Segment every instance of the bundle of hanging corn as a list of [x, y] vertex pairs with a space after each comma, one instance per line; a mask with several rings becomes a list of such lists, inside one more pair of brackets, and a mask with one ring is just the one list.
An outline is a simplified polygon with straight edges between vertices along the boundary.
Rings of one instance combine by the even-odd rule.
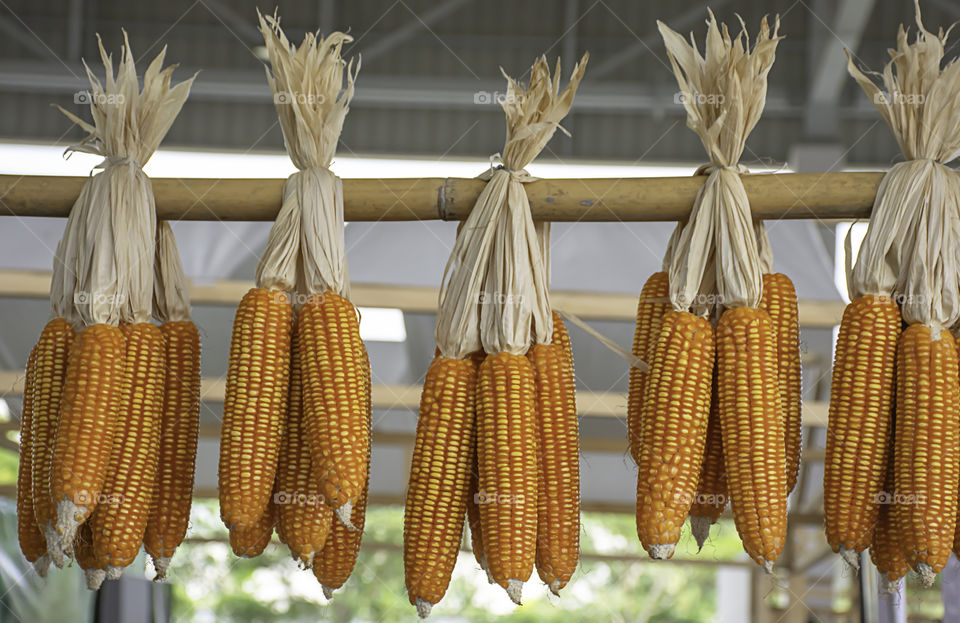
[[475, 555], [492, 581], [505, 588], [513, 601], [520, 603], [522, 587], [536, 564], [540, 577], [556, 593], [571, 577], [579, 556], [579, 489], [578, 440], [572, 355], [563, 322], [551, 312], [548, 289], [548, 225], [534, 225], [523, 183], [534, 180], [524, 169], [549, 141], [570, 108], [589, 56], [585, 55], [573, 70], [568, 86], [560, 92], [560, 66], [552, 76], [544, 56], [534, 64], [526, 87], [507, 76], [508, 90], [501, 104], [507, 116], [507, 131], [502, 163], [481, 176], [487, 183], [458, 235], [444, 275], [437, 321], [437, 353], [428, 370], [421, 399], [404, 521], [404, 565], [409, 600], [424, 618], [445, 593], [457, 558], [466, 511], [469, 518]]
[[[893, 130], [906, 160], [893, 166], [885, 175], [878, 190], [867, 232], [848, 283], [851, 301], [844, 313], [836, 349], [828, 428], [824, 486], [826, 530], [830, 545], [852, 564], [857, 564], [857, 553], [872, 544], [875, 556], [889, 549], [888, 539], [896, 539], [906, 565], [895, 564], [894, 555], [886, 555], [888, 579], [895, 582], [910, 567], [929, 585], [944, 566], [954, 545], [960, 478], [960, 390], [955, 339], [949, 329], [960, 321], [960, 274], [957, 251], [960, 240], [960, 179], [944, 164], [960, 156], [960, 62], [943, 63], [948, 33], [931, 33], [923, 27], [918, 4], [916, 14], [918, 32], [912, 43], [901, 25], [896, 47], [880, 78], [885, 93], [849, 59], [847, 68]], [[893, 410], [896, 418], [893, 455], [887, 456]], [[893, 490], [886, 482], [890, 457], [893, 461]], [[880, 529], [891, 513], [894, 529]]]
[[[648, 371], [632, 370], [629, 428], [632, 455], [638, 464], [637, 527], [641, 542], [652, 558], [671, 558], [688, 514], [700, 544], [730, 497], [737, 527], [748, 555], [769, 570], [780, 553], [785, 536], [788, 473], [795, 474], [798, 436], [784, 432], [799, 426], [799, 370], [795, 370], [797, 384], [786, 381], [780, 369], [799, 365], [795, 299], [792, 288], [773, 287], [775, 279], [763, 276], [770, 263], [762, 227], [754, 223], [740, 176], [745, 170], [738, 162], [748, 135], [761, 116], [765, 100], [766, 82], [778, 41], [778, 19], [771, 31], [765, 18], [752, 51], [745, 30], [733, 37], [710, 15], [704, 56], [700, 55], [692, 38], [690, 44], [663, 24], [658, 23], [687, 113], [687, 125], [700, 136], [712, 162], [696, 172], [707, 176], [687, 222], [678, 226], [669, 246], [664, 271], [650, 278], [640, 297], [634, 354], [650, 363]], [[782, 409], [783, 402], [796, 403], [796, 408]]]
[[172, 66], [161, 70], [165, 49], [148, 67], [140, 90], [127, 34], [116, 78], [110, 56], [99, 46], [107, 78], [103, 85], [88, 68], [92, 125], [61, 108], [62, 112], [90, 134], [81, 144], [69, 150], [103, 155], [102, 171], [88, 179], [70, 213], [64, 236], [56, 251], [51, 296], [55, 317], [46, 327], [31, 357], [28, 373], [18, 502], [24, 554], [43, 571], [48, 560], [61, 567], [64, 554], [73, 555], [78, 530], [83, 527], [80, 543], [84, 551], [83, 561], [93, 588], [105, 577], [115, 577], [134, 560], [142, 544], [154, 496], [165, 376], [163, 332], [150, 322], [156, 234], [155, 207], [150, 182], [142, 169], [174, 121], [189, 92], [192, 78], [171, 88]]
[[328, 598], [348, 579], [355, 562], [363, 531], [370, 457], [370, 372], [368, 356], [360, 336], [357, 310], [349, 300], [349, 283], [345, 257], [342, 183], [329, 169], [354, 89], [356, 69], [341, 58], [341, 48], [353, 38], [337, 31], [324, 38], [308, 33], [299, 48], [288, 42], [276, 17], [259, 17], [271, 65], [267, 75], [289, 154], [299, 171], [286, 180], [282, 205], [257, 271], [257, 286], [244, 297], [236, 315], [228, 372], [220, 457], [220, 497], [222, 518], [231, 531], [231, 543], [239, 556], [254, 556], [262, 552], [274, 530], [304, 568], [311, 568]]

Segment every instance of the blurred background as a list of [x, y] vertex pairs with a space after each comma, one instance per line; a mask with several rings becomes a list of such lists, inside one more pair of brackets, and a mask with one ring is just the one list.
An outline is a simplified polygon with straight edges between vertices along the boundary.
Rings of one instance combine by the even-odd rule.
[[[640, 2], [625, 0], [370, 0], [256, 1], [236, 0], [0, 0], [0, 174], [89, 175], [98, 158], [63, 153], [84, 134], [54, 108], [55, 103], [87, 119], [85, 60], [102, 79], [96, 35], [117, 59], [125, 28], [140, 69], [164, 46], [180, 80], [200, 71], [186, 106], [146, 170], [152, 177], [287, 177], [292, 171], [264, 74], [265, 52], [255, 13], [278, 11], [287, 34], [297, 44], [307, 31], [347, 31], [355, 38], [344, 53], [363, 60], [333, 170], [342, 177], [474, 177], [503, 146], [504, 120], [496, 100], [506, 89], [500, 69], [521, 80], [537, 55], [562, 59], [565, 77], [584, 51], [591, 54], [584, 81], [564, 126], [529, 170], [534, 176], [571, 178], [691, 175], [706, 159], [700, 140], [688, 128], [656, 26], [657, 19], [702, 41], [707, 4], [684, 0]], [[401, 551], [402, 510], [420, 386], [432, 353], [436, 294], [457, 225], [439, 222], [349, 223], [345, 229], [349, 266], [375, 376], [371, 506], [361, 558], [351, 580], [328, 604], [310, 572], [299, 571], [278, 542], [256, 560], [238, 560], [229, 549], [216, 504], [217, 441], [231, 321], [236, 303], [251, 283], [270, 223], [179, 222], [173, 225], [193, 291], [194, 315], [203, 339], [204, 398], [195, 508], [187, 543], [175, 556], [167, 584], [151, 584], [138, 564], [95, 596], [86, 594], [78, 568], [55, 572], [45, 583], [26, 567], [17, 548], [14, 506], [22, 370], [31, 347], [49, 316], [49, 272], [64, 220], [0, 216], [0, 491], [9, 501], [0, 508], [0, 621], [85, 621], [398, 621], [416, 618], [404, 591]], [[777, 270], [793, 278], [800, 298], [805, 392], [805, 451], [800, 483], [790, 500], [790, 545], [770, 578], [744, 556], [731, 521], [724, 518], [701, 553], [686, 531], [674, 561], [653, 564], [640, 547], [634, 529], [635, 468], [625, 448], [626, 363], [590, 336], [571, 326], [581, 403], [583, 528], [581, 567], [560, 601], [531, 581], [519, 609], [492, 586], [465, 550], [446, 599], [433, 611], [435, 621], [876, 621], [876, 586], [847, 571], [827, 546], [822, 533], [822, 461], [832, 346], [845, 298], [843, 239], [850, 232], [854, 252], [865, 226], [815, 220], [768, 221]], [[740, 17], [754, 34], [764, 14], [780, 16], [782, 34], [762, 120], [751, 135], [742, 162], [754, 171], [883, 170], [900, 158], [898, 147], [876, 110], [847, 74], [845, 49], [862, 65], [879, 70], [901, 24], [913, 24], [913, 3], [906, 0], [715, 0], [708, 6], [735, 31]], [[637, 294], [647, 277], [658, 269], [673, 223], [578, 223], [553, 226], [552, 275], [555, 299], [623, 346], [631, 343]], [[939, 585], [923, 591], [910, 580], [895, 601], [900, 615], [920, 622], [945, 618]], [[960, 19], [960, 5], [949, 0], [923, 0], [924, 22], [931, 31]], [[957, 574], [954, 560], [944, 576]]]

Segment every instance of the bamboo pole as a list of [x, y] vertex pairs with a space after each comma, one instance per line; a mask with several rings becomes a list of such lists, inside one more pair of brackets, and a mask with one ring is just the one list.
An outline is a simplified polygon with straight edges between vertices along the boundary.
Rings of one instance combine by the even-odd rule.
[[[561, 222], [674, 221], [686, 218], [705, 176], [650, 178], [545, 179], [525, 184], [534, 219]], [[759, 174], [742, 176], [754, 216], [763, 219], [851, 219], [868, 217], [883, 173], [817, 173], [809, 174]], [[481, 180], [459, 178], [343, 179], [345, 218], [350, 221], [464, 220], [485, 184]], [[279, 210], [284, 179], [217, 179], [157, 178], [152, 180], [159, 218], [173, 220], [272, 221]], [[0, 175], [0, 215], [66, 217], [86, 177], [28, 176]]]

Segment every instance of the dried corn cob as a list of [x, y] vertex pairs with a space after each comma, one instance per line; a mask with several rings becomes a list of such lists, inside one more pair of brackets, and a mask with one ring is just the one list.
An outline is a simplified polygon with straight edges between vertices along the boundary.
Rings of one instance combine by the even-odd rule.
[[519, 603], [523, 584], [531, 575], [536, 554], [537, 516], [537, 451], [534, 370], [525, 356], [503, 352], [488, 355], [479, 368], [477, 392], [477, 417], [479, 484], [478, 498], [485, 552], [490, 572], [496, 583], [505, 588], [513, 601]]
[[723, 312], [717, 327], [717, 361], [719, 409], [727, 483], [736, 526], [748, 555], [769, 571], [782, 551], [786, 534], [786, 486], [785, 451], [778, 384], [776, 332], [766, 311], [750, 308], [731, 308]]
[[220, 513], [225, 524], [231, 528], [257, 527], [264, 514], [272, 495], [289, 385], [290, 343], [292, 308], [285, 292], [254, 288], [246, 294], [238, 307], [234, 321], [226, 383], [219, 466]]
[[802, 404], [802, 385], [797, 294], [793, 284], [785, 274], [779, 273], [763, 274], [763, 292], [760, 307], [768, 313], [777, 333], [778, 365], [778, 375], [781, 400], [781, 406], [784, 423], [787, 488], [788, 495], [794, 488], [798, 479], [802, 440], [801, 408]]
[[45, 538], [37, 523], [33, 507], [32, 466], [33, 444], [33, 402], [36, 373], [35, 366], [37, 346], [34, 346], [28, 358], [25, 377], [20, 422], [20, 445], [17, 484], [17, 521], [19, 546], [27, 561], [33, 563], [37, 573], [45, 578], [48, 562], [46, 558], [47, 548]]
[[124, 373], [125, 339], [119, 328], [104, 324], [95, 324], [87, 327], [78, 334], [70, 351], [61, 403], [50, 485], [52, 501], [56, 506], [56, 522], [47, 533], [48, 550], [54, 563], [61, 566], [63, 549], [71, 550], [76, 530], [92, 513], [101, 494], [111, 455]]
[[[637, 318], [632, 350], [634, 356], [646, 361], [648, 356], [648, 350], [657, 338], [662, 317], [672, 308], [669, 301], [668, 276], [666, 272], [657, 272], [650, 276], [642, 288], [638, 303]], [[642, 447], [641, 436], [641, 414], [643, 407], [644, 384], [648, 373], [631, 366], [629, 373], [628, 414], [627, 418], [629, 443], [631, 454], [635, 462], [639, 462], [640, 452]]]
[[897, 350], [895, 461], [895, 519], [901, 550], [908, 565], [916, 571], [925, 585], [931, 585], [948, 560], [953, 542], [957, 512], [957, 494], [960, 483], [960, 381], [956, 372], [958, 364], [955, 340], [947, 329], [934, 334], [928, 326], [916, 324], [908, 327], [900, 336]]
[[349, 520], [355, 529], [348, 528], [343, 522], [334, 521], [326, 545], [314, 561], [313, 572], [317, 580], [321, 585], [324, 596], [328, 600], [332, 598], [334, 590], [339, 589], [349, 578], [355, 566], [361, 543], [364, 528], [368, 489], [368, 485], [365, 485], [357, 502], [352, 508]]
[[552, 343], [548, 345], [536, 344], [528, 353], [535, 372], [537, 429], [539, 446], [538, 459], [538, 521], [536, 567], [541, 580], [556, 594], [568, 583], [576, 568], [579, 557], [580, 510], [579, 437], [573, 362], [568, 334], [562, 321], [554, 315]]
[[192, 498], [199, 427], [200, 361], [200, 339], [196, 326], [190, 321], [165, 322], [160, 328], [164, 338], [166, 372], [164, 390], [155, 497], [144, 537], [144, 548], [152, 558], [157, 579], [163, 579], [171, 557], [184, 538], [189, 521]]
[[301, 309], [298, 328], [303, 369], [303, 407], [304, 429], [313, 457], [314, 478], [320, 482], [326, 503], [336, 510], [341, 521], [349, 522], [351, 504], [355, 503], [367, 479], [370, 425], [370, 410], [365, 407], [364, 388], [368, 380], [364, 366], [366, 351], [359, 333], [359, 323], [355, 307], [350, 301], [332, 292], [310, 296]]
[[475, 391], [477, 364], [470, 359], [458, 360], [440, 356], [434, 358], [427, 372], [422, 393], [404, 517], [404, 562], [406, 586], [410, 603], [416, 606], [421, 618], [425, 618], [434, 604], [438, 603], [445, 593], [459, 552], [475, 445]]
[[[899, 539], [894, 519], [894, 509], [891, 496], [895, 488], [894, 463], [893, 455], [894, 449], [893, 436], [888, 440], [886, 452], [887, 456], [884, 484], [882, 492], [875, 501], [878, 507], [877, 519], [869, 549], [870, 557], [881, 576], [881, 583], [886, 591], [892, 593], [896, 592], [897, 583], [910, 569], [905, 560], [899, 546]], [[895, 434], [893, 429], [891, 425], [891, 432]]]
[[716, 523], [726, 506], [728, 494], [726, 480], [716, 381], [716, 371], [714, 369], [712, 399], [706, 435], [705, 448], [697, 489], [696, 497], [690, 509], [691, 531], [701, 550], [709, 534], [710, 526]]
[[487, 575], [489, 583], [494, 583], [492, 577], [489, 572], [483, 545], [483, 536], [480, 517], [479, 498], [479, 473], [477, 461], [476, 444], [474, 444], [472, 455], [473, 459], [468, 485], [467, 508], [467, 519], [470, 530], [472, 550], [476, 561]]
[[663, 316], [657, 338], [651, 349], [649, 376], [647, 380], [642, 411], [643, 439], [638, 465], [637, 506], [636, 514], [638, 535], [642, 544], [653, 559], [666, 559], [671, 557], [696, 493], [705, 445], [710, 408], [711, 388], [714, 364], [714, 344], [713, 331], [709, 321], [688, 312], [672, 311]]
[[31, 463], [33, 495], [33, 510], [38, 526], [48, 540], [56, 534], [53, 528], [55, 521], [55, 511], [52, 500], [50, 487], [60, 408], [70, 350], [75, 337], [72, 325], [64, 318], [56, 318], [47, 323], [37, 343], [37, 355], [35, 365], [35, 381], [33, 390], [32, 459]]
[[312, 476], [310, 448], [303, 429], [301, 390], [302, 371], [296, 331], [293, 332], [291, 348], [290, 389], [285, 427], [278, 463], [274, 501], [277, 508], [277, 533], [288, 547], [293, 558], [305, 568], [311, 568], [314, 558], [323, 548], [329, 534], [334, 513], [324, 502], [319, 484]]
[[277, 509], [271, 497], [262, 516], [254, 523], [241, 528], [233, 527], [229, 528], [229, 537], [231, 548], [235, 555], [242, 558], [253, 558], [259, 556], [270, 542], [276, 523]]
[[87, 588], [91, 590], [98, 590], [106, 578], [106, 569], [98, 562], [94, 552], [92, 531], [88, 520], [78, 530], [74, 542], [74, 552], [78, 566], [84, 571]]
[[116, 422], [113, 447], [101, 498], [89, 521], [93, 537], [94, 552], [99, 563], [106, 568], [108, 578], [119, 577], [122, 570], [136, 558], [143, 540], [155, 490], [165, 379], [163, 334], [158, 326], [148, 323], [137, 323], [121, 327], [126, 340], [125, 368], [121, 388], [121, 400]]
[[877, 519], [878, 508], [876, 500], [883, 487], [887, 457], [886, 447], [890, 433], [890, 417], [894, 402], [896, 348], [901, 329], [900, 311], [892, 298], [868, 295], [854, 299], [844, 311], [835, 350], [824, 468], [824, 499], [825, 529], [828, 542], [853, 568], [859, 565], [859, 553], [869, 546]]

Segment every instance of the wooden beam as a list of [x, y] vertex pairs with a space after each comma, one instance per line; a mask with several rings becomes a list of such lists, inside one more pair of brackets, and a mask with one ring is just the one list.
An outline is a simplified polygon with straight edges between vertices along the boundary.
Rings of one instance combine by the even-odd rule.
[[[612, 222], [625, 221], [674, 221], [686, 219], [706, 176], [647, 178], [545, 179], [525, 184], [533, 216], [536, 220]], [[754, 217], [764, 219], [854, 219], [868, 217], [883, 173], [859, 173], [758, 174], [742, 176]], [[345, 219], [355, 221], [462, 220], [468, 215], [486, 182], [470, 178], [408, 178], [399, 179], [343, 179]], [[284, 179], [198, 179], [158, 178], [152, 180], [158, 218], [176, 220], [273, 221], [280, 208]], [[66, 217], [87, 177], [28, 176], [0, 175], [0, 215]]]
[[[552, 305], [586, 319], [605, 320], [634, 321], [636, 316], [637, 294], [631, 294], [557, 290], [550, 293]], [[436, 313], [439, 289], [430, 287], [360, 283], [352, 283], [351, 298], [356, 305], [363, 307], [387, 307], [415, 313]], [[48, 298], [51, 272], [0, 269], [0, 296], [31, 298]], [[193, 304], [235, 305], [253, 285], [253, 281], [237, 280], [222, 280], [212, 284], [190, 285], [190, 297]], [[840, 323], [844, 307], [841, 301], [800, 300], [799, 305], [800, 326], [814, 328], [831, 328]]]

